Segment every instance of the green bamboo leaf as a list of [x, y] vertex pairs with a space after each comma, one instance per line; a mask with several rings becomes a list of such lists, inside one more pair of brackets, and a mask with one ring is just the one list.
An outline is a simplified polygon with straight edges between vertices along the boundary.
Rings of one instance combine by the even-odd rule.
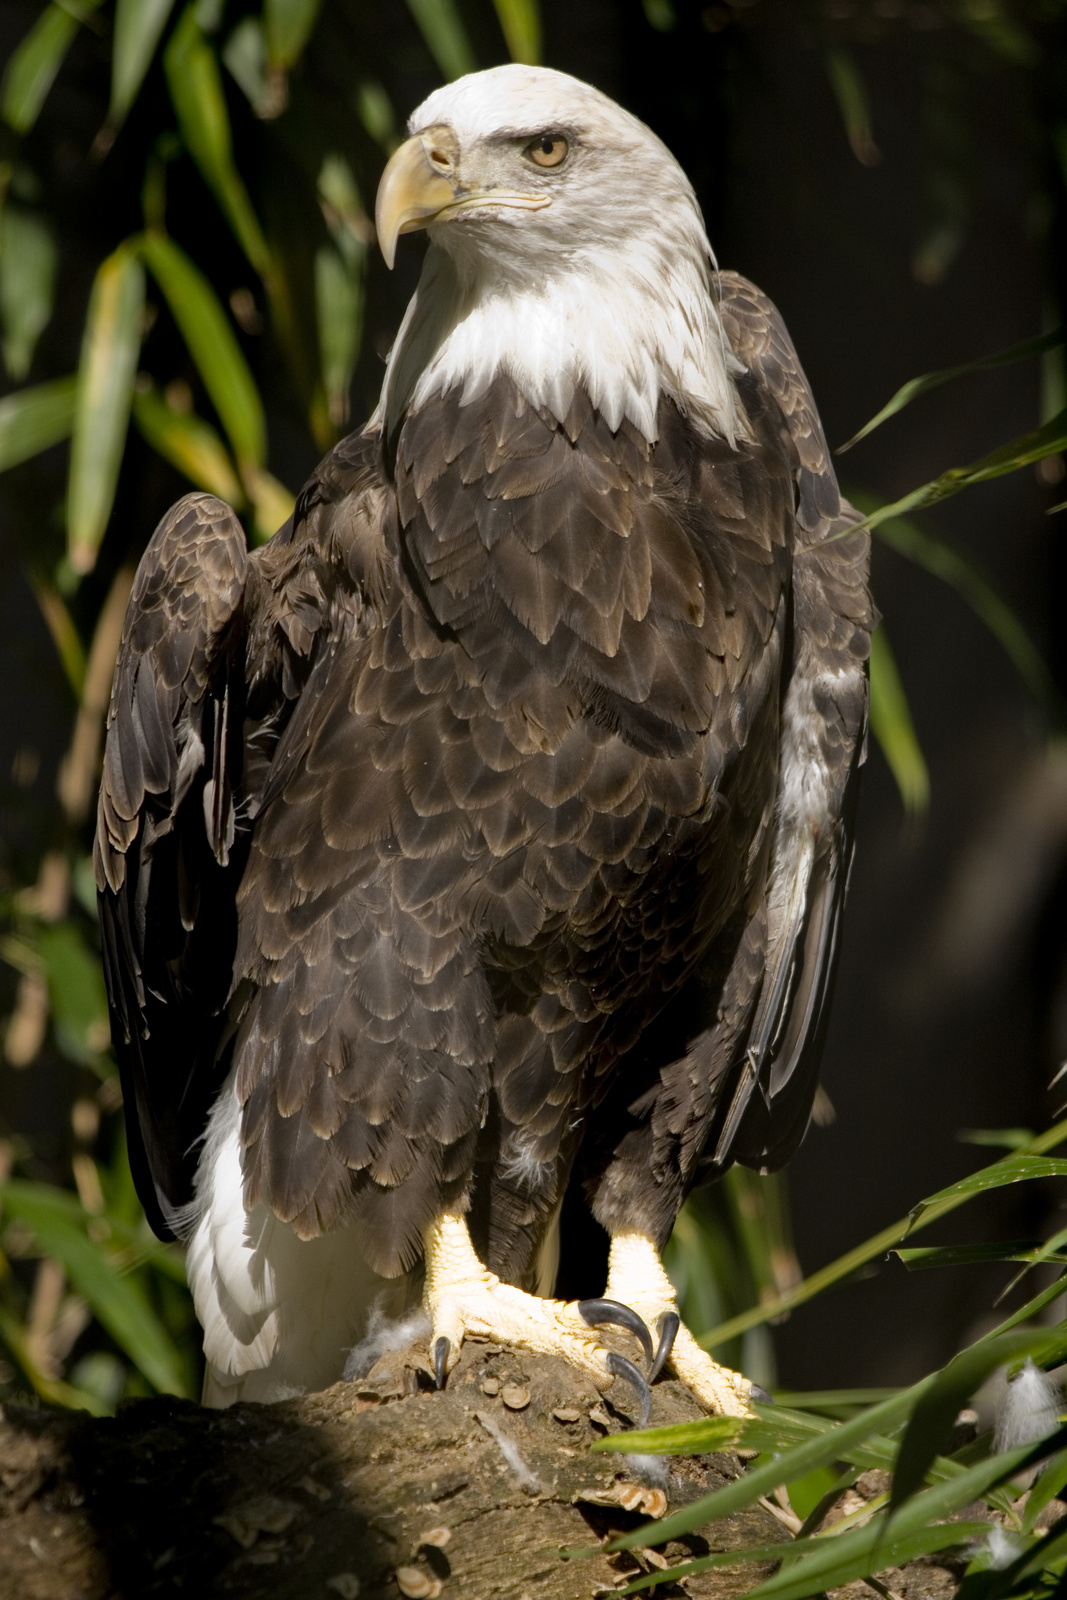
[[895, 780], [905, 811], [910, 815], [920, 815], [926, 811], [929, 803], [930, 785], [928, 770], [915, 730], [906, 696], [883, 623], [872, 633], [870, 655], [870, 715], [871, 729], [881, 748]]
[[[995, 479], [1067, 449], [1067, 407], [1047, 422], [965, 466], [950, 469], [896, 501], [879, 507], [865, 516], [863, 526], [873, 530], [891, 518], [938, 503], [977, 483]], [[851, 526], [847, 531], [851, 534], [855, 529]]]
[[1054, 1234], [1026, 1257], [1026, 1263], [1019, 1272], [1015, 1274], [998, 1296], [995, 1304], [1001, 1303], [1033, 1267], [1047, 1260], [1063, 1261], [1064, 1257], [1061, 1253], [1067, 1245], [1067, 1228]]
[[271, 107], [272, 91], [267, 74], [268, 61], [266, 40], [262, 21], [259, 17], [249, 16], [237, 24], [220, 53], [223, 63], [244, 93], [257, 114], [264, 114]]
[[872, 1387], [866, 1388], [812, 1391], [775, 1390], [775, 1401], [794, 1410], [810, 1409], [835, 1416], [839, 1411], [861, 1405], [872, 1405], [894, 1396], [900, 1392], [899, 1388]]
[[1024, 1532], [1030, 1533], [1041, 1513], [1052, 1499], [1062, 1497], [1061, 1493], [1067, 1486], [1067, 1449], [1050, 1460], [1041, 1475], [1028, 1494], [1023, 1520]]
[[35, 943], [46, 976], [57, 1042], [67, 1058], [88, 1066], [107, 1046], [109, 1038], [108, 1011], [99, 956], [88, 948], [79, 925], [69, 921], [43, 925], [38, 929]]
[[112, 1409], [93, 1393], [76, 1385], [50, 1378], [39, 1369], [32, 1357], [30, 1343], [25, 1327], [4, 1307], [0, 1305], [0, 1339], [15, 1358], [35, 1392], [47, 1403], [73, 1410], [84, 1410], [95, 1416], [109, 1415]]
[[[970, 1194], [953, 1193], [950, 1197], [925, 1202], [918, 1218], [910, 1216], [889, 1226], [777, 1297], [729, 1319], [702, 1336], [698, 1342], [706, 1349], [715, 1349], [747, 1330], [805, 1303], [834, 1284], [840, 1282], [902, 1241], [908, 1233], [922, 1229], [967, 1201]], [[1067, 1140], [1067, 1121], [1061, 1121], [1031, 1141], [1028, 1153], [1036, 1155], [1052, 1149]], [[1029, 1315], [1046, 1302], [1038, 1295], [1018, 1316]], [[1010, 1321], [1002, 1325], [1001, 1331], [1015, 1324]]]
[[1030, 1144], [1034, 1137], [1033, 1129], [1019, 1127], [1000, 1129], [961, 1129], [955, 1136], [959, 1142], [976, 1146], [1021, 1150]]
[[75, 571], [83, 574], [92, 568], [112, 507], [127, 431], [137, 362], [141, 344], [145, 284], [136, 240], [126, 240], [98, 269], [90, 299], [82, 346], [68, 488], [67, 517], [69, 558]]
[[453, 0], [407, 0], [408, 6], [439, 69], [447, 80], [453, 80], [476, 70], [477, 64], [465, 27]]
[[46, 1199], [32, 1192], [37, 1186], [8, 1182], [0, 1187], [0, 1200], [6, 1213], [16, 1216], [29, 1226], [42, 1250], [62, 1264], [72, 1283], [90, 1304], [95, 1315], [135, 1365], [159, 1392], [181, 1395], [186, 1393], [180, 1354], [137, 1283], [116, 1271], [101, 1248]]
[[51, 3], [44, 11], [9, 59], [0, 87], [0, 115], [17, 133], [24, 134], [33, 126], [76, 33], [78, 24], [74, 16], [60, 5]]
[[1039, 1243], [1025, 1240], [1000, 1243], [985, 1243], [936, 1247], [898, 1248], [891, 1252], [910, 1270], [915, 1270], [989, 1262], [1023, 1261], [1032, 1262], [1041, 1248]]
[[244, 502], [245, 494], [225, 447], [215, 429], [195, 414], [175, 411], [156, 388], [135, 389], [133, 401], [133, 418], [141, 434], [153, 448], [187, 477], [195, 485], [239, 508]]
[[0, 325], [2, 329], [4, 361], [9, 377], [20, 382], [29, 372], [37, 342], [52, 315], [57, 250], [52, 232], [45, 220], [33, 212], [14, 205], [8, 199], [0, 213]]
[[1051, 1177], [1067, 1176], [1067, 1160], [1031, 1154], [1013, 1154], [945, 1188], [917, 1204], [909, 1215], [912, 1227], [929, 1209], [941, 1206], [944, 1202], [969, 1198], [993, 1189], [1016, 1183]]
[[267, 282], [274, 276], [271, 253], [243, 183], [234, 164], [230, 124], [217, 56], [197, 23], [195, 3], [184, 11], [164, 51], [164, 71], [184, 142], [253, 268]]
[[[1053, 720], [1062, 721], [1064, 714], [1062, 704], [1048, 668], [1020, 621], [976, 563], [910, 520], [902, 517], [894, 517], [879, 525], [878, 537], [905, 557], [956, 589], [999, 642], [1030, 692], [1042, 703]], [[872, 497], [860, 492], [853, 497], [858, 510], [880, 518]]]
[[514, 61], [535, 65], [541, 62], [541, 18], [538, 0], [494, 0], [494, 5], [509, 53]]
[[959, 1353], [938, 1373], [919, 1398], [911, 1414], [898, 1452], [890, 1502], [890, 1513], [894, 1512], [920, 1488], [931, 1465], [948, 1438], [958, 1413], [995, 1369], [1033, 1346], [1033, 1335], [1012, 1331], [991, 1342], [981, 1341]]
[[874, 140], [867, 92], [863, 77], [852, 53], [839, 47], [827, 50], [825, 58], [826, 70], [840, 111], [852, 152], [860, 163], [868, 167], [876, 165], [880, 159], [880, 152]]
[[72, 375], [19, 391], [0, 400], [0, 472], [5, 470], [53, 446], [69, 436], [73, 428], [77, 393], [77, 379]]
[[264, 15], [267, 48], [271, 66], [288, 70], [300, 57], [316, 21], [322, 0], [265, 0]]
[[107, 122], [115, 128], [124, 120], [140, 89], [174, 5], [174, 0], [116, 0], [112, 57], [111, 88]]
[[290, 490], [269, 473], [260, 469], [253, 469], [245, 474], [249, 497], [252, 501], [254, 513], [254, 535], [256, 542], [261, 543], [269, 539], [290, 517], [295, 505], [295, 497]]
[[339, 429], [348, 421], [348, 394], [360, 348], [363, 299], [361, 261], [351, 267], [333, 245], [322, 245], [315, 255], [315, 284], [321, 367], [331, 421]]
[[836, 454], [843, 454], [918, 397], [956, 378], [977, 372], [1015, 363], [1062, 346], [1067, 338], [1067, 329], [1058, 327], [1047, 333], [1029, 338], [1003, 350], [967, 363], [935, 371], [910, 380], [900, 387], [887, 403], [856, 433], [837, 450]]
[[[84, 687], [86, 668], [86, 654], [67, 604], [53, 584], [40, 573], [28, 567], [26, 575], [52, 638], [75, 700], [80, 703]], [[95, 916], [95, 892], [93, 910]]]
[[[893, 1560], [884, 1561], [882, 1548], [875, 1546], [878, 1567], [870, 1567], [869, 1551], [874, 1535], [866, 1528], [853, 1530], [848, 1534], [834, 1535], [832, 1547], [828, 1535], [822, 1534], [773, 1545], [724, 1551], [666, 1568], [633, 1581], [615, 1592], [620, 1595], [635, 1594], [708, 1571], [751, 1563], [789, 1562], [788, 1574], [796, 1574], [799, 1565], [792, 1565], [793, 1557], [806, 1557], [811, 1550], [825, 1562], [827, 1551], [833, 1555], [835, 1565], [844, 1568], [857, 1564], [868, 1569], [864, 1575], [872, 1576], [886, 1567], [985, 1538], [990, 1526], [988, 1522], [954, 1522], [923, 1530], [892, 1544]], [[803, 1564], [801, 1577], [792, 1581], [800, 1584], [798, 1599], [819, 1593], [820, 1589], [829, 1586], [826, 1580], [816, 1584], [808, 1577], [809, 1567]], [[766, 1592], [763, 1586], [744, 1591], [753, 1597]], [[778, 1600], [789, 1600], [784, 1592], [779, 1594]]]
[[153, 231], [144, 236], [142, 247], [144, 260], [164, 295], [243, 471], [264, 462], [266, 452], [266, 422], [260, 396], [231, 324], [208, 280], [170, 237]]

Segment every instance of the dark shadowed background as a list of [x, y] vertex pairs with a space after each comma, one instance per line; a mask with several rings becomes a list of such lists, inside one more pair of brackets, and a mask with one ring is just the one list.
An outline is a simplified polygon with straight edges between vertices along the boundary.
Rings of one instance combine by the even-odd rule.
[[[649, 122], [694, 181], [721, 265], [750, 275], [780, 306], [809, 375], [831, 445], [845, 442], [908, 377], [980, 358], [1055, 327], [1061, 316], [1067, 149], [1067, 8], [1058, 0], [749, 0], [700, 6], [679, 0], [454, 1], [266, 5], [153, 2], [163, 32], [126, 116], [116, 115], [111, 66], [119, 5], [85, 6], [36, 111], [11, 70], [18, 48], [61, 7], [0, 0], [0, 303], [6, 368], [0, 390], [12, 400], [77, 372], [93, 275], [120, 242], [159, 218], [211, 284], [266, 408], [268, 454], [251, 462], [160, 278], [149, 275], [131, 426], [113, 492], [95, 526], [66, 527], [71, 391], [42, 391], [45, 425], [0, 397], [0, 1018], [8, 1018], [0, 1084], [4, 1201], [0, 1289], [0, 1390], [109, 1407], [120, 1394], [197, 1386], [189, 1311], [171, 1264], [142, 1241], [123, 1163], [113, 1068], [106, 1049], [87, 867], [87, 807], [99, 732], [99, 696], [124, 564], [135, 560], [167, 504], [219, 464], [188, 419], [202, 417], [237, 478], [249, 527], [268, 528], [332, 439], [373, 410], [387, 348], [418, 275], [423, 243], [405, 240], [392, 276], [371, 247], [366, 215], [389, 144], [412, 108], [449, 72], [508, 60], [508, 46], [544, 61], [593, 82]], [[786, 1178], [797, 1257], [809, 1273], [986, 1159], [957, 1137], [962, 1129], [1043, 1128], [1057, 1103], [1046, 1087], [1067, 1052], [1064, 916], [1067, 770], [1056, 696], [1065, 686], [1062, 520], [1047, 513], [1067, 492], [1057, 454], [916, 515], [934, 565], [987, 574], [1044, 664], [1030, 683], [960, 591], [876, 536], [872, 579], [929, 776], [929, 805], [913, 754], [909, 810], [875, 740], [863, 781], [856, 857], [824, 1077], [828, 1100]], [[1005, 1268], [911, 1274], [889, 1261], [797, 1311], [773, 1330], [779, 1380], [788, 1387], [903, 1383], [938, 1363], [987, 1323]], [[960, 378], [919, 399], [838, 461], [842, 484], [867, 510], [1032, 430], [1064, 406], [1062, 349]], [[177, 103], [178, 66], [163, 60], [183, 25], [214, 57], [233, 136], [233, 170], [262, 225], [266, 257], [234, 221], [233, 191], [196, 144], [196, 113]], [[1040, 1238], [1060, 1228], [1054, 1189], [1003, 1189], [931, 1238]], [[310, 29], [294, 51], [277, 30], [288, 15]], [[183, 437], [202, 477], [174, 466]], [[70, 1237], [98, 1248], [98, 1273]], [[146, 1365], [136, 1337], [162, 1340]]]

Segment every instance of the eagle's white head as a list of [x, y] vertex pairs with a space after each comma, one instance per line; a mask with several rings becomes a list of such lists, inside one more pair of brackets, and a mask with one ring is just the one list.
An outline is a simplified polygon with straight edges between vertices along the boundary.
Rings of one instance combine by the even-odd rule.
[[626, 416], [651, 442], [656, 438], [658, 399], [668, 395], [703, 427], [733, 441], [739, 429], [732, 376], [741, 368], [723, 338], [714, 298], [714, 261], [693, 191], [676, 159], [646, 126], [598, 91], [565, 73], [511, 64], [468, 76], [432, 94], [409, 120], [410, 137], [390, 159], [379, 188], [376, 217], [381, 248], [391, 266], [399, 233], [426, 228], [431, 242], [421, 280], [390, 355], [380, 411], [389, 429], [413, 406], [457, 387], [465, 404], [475, 400], [501, 370], [511, 377], [530, 401], [564, 420], [579, 384], [614, 430]]

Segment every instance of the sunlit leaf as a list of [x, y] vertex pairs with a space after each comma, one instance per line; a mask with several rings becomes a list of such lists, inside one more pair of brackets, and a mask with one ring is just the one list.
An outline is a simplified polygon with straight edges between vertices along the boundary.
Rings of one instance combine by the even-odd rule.
[[30, 1227], [42, 1251], [60, 1262], [74, 1286], [85, 1297], [98, 1319], [137, 1367], [160, 1392], [179, 1395], [187, 1393], [181, 1357], [138, 1283], [115, 1270], [104, 1251], [52, 1203], [49, 1191], [41, 1192], [41, 1186], [9, 1181], [0, 1187], [0, 1198], [5, 1214], [16, 1216]]
[[857, 160], [865, 166], [874, 166], [880, 159], [880, 153], [874, 140], [866, 86], [855, 58], [849, 50], [838, 47], [826, 51], [826, 69], [839, 109], [851, 149]]
[[397, 140], [395, 112], [387, 92], [380, 83], [372, 80], [362, 80], [356, 89], [356, 103], [360, 117], [369, 136], [382, 146], [387, 152], [391, 151]]
[[115, 127], [124, 120], [140, 89], [174, 5], [174, 0], [116, 0], [112, 57], [111, 90], [107, 121]]
[[509, 53], [514, 61], [537, 65], [541, 58], [541, 18], [538, 0], [494, 0], [494, 4]]
[[76, 572], [90, 571], [111, 512], [128, 426], [133, 387], [141, 341], [144, 306], [144, 275], [135, 240], [125, 242], [99, 267], [91, 294], [83, 339], [73, 433], [67, 504], [68, 556]]
[[897, 785], [905, 811], [913, 815], [924, 813], [929, 803], [930, 786], [928, 770], [915, 730], [906, 696], [883, 623], [871, 636], [870, 665], [870, 714], [871, 730], [883, 752]]
[[360, 267], [350, 267], [333, 245], [322, 245], [315, 255], [315, 284], [321, 367], [331, 419], [337, 429], [343, 427], [348, 418], [348, 393], [360, 347], [363, 297]]
[[175, 411], [156, 388], [139, 389], [133, 397], [133, 416], [136, 425], [149, 444], [196, 485], [237, 507], [243, 503], [245, 496], [226, 449], [214, 428], [195, 414]]
[[257, 112], [267, 105], [270, 93], [267, 75], [267, 48], [262, 21], [258, 16], [247, 16], [238, 23], [221, 51], [223, 63]]
[[438, 67], [445, 78], [451, 80], [476, 70], [477, 63], [465, 27], [453, 0], [407, 0], [408, 6]]
[[891, 1252], [910, 1270], [917, 1270], [992, 1262], [1031, 1261], [1042, 1246], [1032, 1241], [1015, 1241], [1002, 1243], [995, 1242], [935, 1247], [897, 1248]]
[[265, 32], [270, 63], [273, 67], [290, 68], [300, 56], [314, 26], [322, 0], [265, 0], [264, 7]]
[[271, 537], [291, 516], [295, 503], [295, 495], [267, 471], [255, 470], [245, 474], [249, 496], [254, 507], [254, 535], [257, 542], [263, 542]]
[[881, 410], [844, 444], [836, 453], [843, 454], [918, 397], [955, 378], [1017, 362], [1062, 346], [1067, 338], [1067, 332], [1061, 326], [1045, 334], [1027, 339], [989, 356], [959, 365], [935, 371], [910, 380], [901, 386]]
[[184, 142], [220, 206], [250, 263], [265, 281], [273, 274], [270, 250], [233, 159], [231, 129], [217, 56], [196, 21], [195, 7], [190, 4], [181, 17], [164, 51], [164, 65], [168, 86]]
[[981, 1147], [1001, 1148], [1018, 1151], [1029, 1145], [1035, 1136], [1032, 1129], [1022, 1127], [1001, 1129], [962, 1129], [955, 1135], [959, 1142]]
[[1023, 1525], [1025, 1533], [1031, 1532], [1039, 1516], [1053, 1498], [1062, 1498], [1062, 1492], [1067, 1486], [1067, 1449], [1049, 1461], [1028, 1495], [1024, 1515]]
[[2, 328], [4, 363], [10, 378], [20, 382], [29, 372], [37, 342], [52, 314], [57, 251], [52, 231], [43, 218], [33, 212], [14, 205], [9, 200], [0, 212], [0, 324]]
[[64, 1054], [76, 1061], [87, 1063], [107, 1045], [109, 1035], [107, 1005], [99, 959], [87, 946], [79, 927], [72, 922], [42, 925], [35, 942], [46, 975], [57, 1040]]
[[77, 379], [71, 375], [19, 391], [0, 400], [0, 471], [5, 470], [53, 446], [69, 436], [73, 427], [77, 393]]
[[163, 293], [237, 457], [240, 470], [263, 463], [266, 451], [266, 423], [261, 399], [230, 322], [209, 281], [171, 238], [153, 231], [145, 236], [142, 248], [145, 261]]
[[941, 1207], [947, 1201], [966, 1199], [993, 1189], [1017, 1183], [1052, 1177], [1067, 1176], [1067, 1160], [1032, 1154], [1013, 1154], [943, 1189], [917, 1204], [909, 1215], [913, 1226], [929, 1209]]
[[[50, 4], [44, 11], [10, 57], [0, 85], [0, 115], [17, 133], [26, 133], [34, 124], [78, 28], [76, 18], [59, 4]], [[88, 0], [88, 4], [97, 4], [100, 0]]]

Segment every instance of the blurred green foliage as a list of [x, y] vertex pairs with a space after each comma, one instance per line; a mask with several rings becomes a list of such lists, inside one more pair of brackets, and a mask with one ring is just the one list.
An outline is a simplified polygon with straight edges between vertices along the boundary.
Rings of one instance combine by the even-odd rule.
[[[8, 855], [0, 882], [0, 959], [11, 981], [3, 1070], [29, 1074], [47, 1047], [60, 1063], [66, 1134], [36, 1141], [11, 1127], [0, 1146], [0, 1391], [108, 1413], [124, 1395], [198, 1392], [198, 1338], [178, 1250], [150, 1237], [131, 1186], [99, 964], [88, 835], [104, 714], [133, 561], [151, 532], [142, 510], [191, 483], [231, 501], [255, 541], [269, 536], [291, 509], [295, 464], [329, 447], [348, 425], [362, 362], [372, 371], [399, 302], [373, 313], [366, 294], [373, 230], [365, 205], [409, 108], [396, 88], [507, 59], [539, 60], [542, 29], [538, 0], [494, 0], [492, 12], [458, 0], [394, 0], [372, 9], [351, 0], [264, 0], [261, 6], [217, 0], [59, 0], [33, 12], [0, 80], [0, 354], [11, 390], [0, 400], [0, 472], [41, 461], [67, 473], [62, 533], [45, 519], [24, 550], [24, 566], [70, 695], [71, 720], [53, 839], [37, 859]], [[800, 1596], [944, 1544], [942, 1518], [980, 1496], [997, 1497], [1023, 1457], [936, 1458], [921, 1420], [940, 1379], [869, 1408], [837, 1394], [763, 1415], [743, 1441], [763, 1452], [756, 1494], [787, 1482], [806, 1518], [849, 1461], [893, 1463], [912, 1439], [908, 1506], [894, 1506], [890, 1545], [880, 1544], [886, 1520], [837, 1533], [836, 1565], [811, 1542], [764, 1592]], [[904, 1221], [801, 1283], [783, 1182], [738, 1169], [683, 1211], [667, 1258], [687, 1317], [725, 1357], [768, 1386], [775, 1377], [768, 1323], [903, 1240]], [[982, 618], [1055, 725], [1062, 714], [1044, 662], [1013, 612], [973, 561], [909, 516], [971, 485], [1058, 454], [1067, 444], [1061, 333], [906, 384], [861, 434], [940, 384], [1014, 359], [1045, 359], [1047, 407], [1033, 431], [885, 506], [858, 490], [852, 495], [878, 537], [956, 588]], [[969, 131], [984, 73], [1036, 71], [1041, 31], [1058, 5], [959, 4], [945, 5], [967, 50], [966, 68], [938, 55], [922, 83], [925, 186], [913, 270], [926, 283], [944, 276], [967, 234], [972, 182]], [[872, 655], [872, 726], [910, 812], [926, 807], [930, 782], [885, 628]], [[826, 29], [825, 69], [853, 155], [866, 166], [881, 159], [860, 53], [845, 23]], [[109, 199], [100, 216], [64, 212], [45, 170], [63, 140], [87, 137]], [[1038, 1594], [1063, 1552], [1030, 1538], [1012, 1576], [967, 1594]], [[649, 33], [670, 33], [678, 19], [670, 0], [645, 0]], [[967, 1380], [1008, 1348], [984, 1341]], [[1026, 1349], [1050, 1361], [1065, 1352], [1027, 1337]], [[910, 1227], [952, 1209], [943, 1194]], [[1051, 140], [1067, 170], [1067, 123]], [[1048, 1471], [1067, 1473], [1066, 1440]]]

